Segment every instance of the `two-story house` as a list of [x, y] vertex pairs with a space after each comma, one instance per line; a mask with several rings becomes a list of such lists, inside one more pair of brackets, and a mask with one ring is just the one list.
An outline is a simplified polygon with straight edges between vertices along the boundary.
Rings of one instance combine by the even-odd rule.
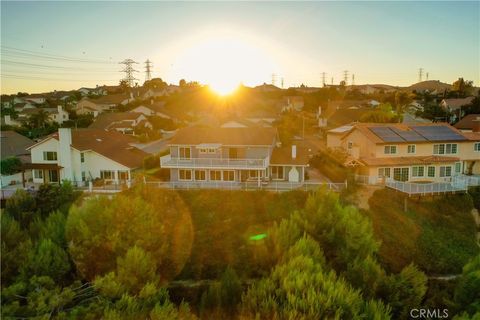
[[55, 183], [66, 180], [81, 184], [91, 180], [102, 179], [106, 181], [119, 183], [131, 180], [133, 171], [142, 167], [143, 160], [148, 154], [132, 146], [135, 140], [128, 136], [115, 132], [91, 129], [80, 129], [60, 128], [57, 132], [28, 148], [31, 153], [31, 163], [28, 167], [33, 170], [33, 183]]
[[343, 149], [348, 155], [346, 165], [358, 166], [358, 174], [368, 176], [370, 181], [376, 181], [388, 178], [400, 181], [435, 182], [442, 182], [450, 180], [452, 176], [464, 174], [480, 174], [480, 133], [463, 133], [446, 123], [412, 124], [392, 124], [359, 123], [330, 130], [327, 135], [327, 147]]
[[306, 150], [295, 146], [289, 147], [279, 147], [278, 135], [275, 128], [259, 127], [205, 127], [196, 126], [181, 129], [169, 142], [170, 154], [161, 158], [161, 168], [170, 168], [170, 181], [175, 182], [186, 182], [195, 187], [207, 186], [212, 183], [233, 185], [249, 181], [255, 182], [259, 185], [273, 180], [300, 183], [304, 181], [305, 170], [308, 165], [308, 154]]

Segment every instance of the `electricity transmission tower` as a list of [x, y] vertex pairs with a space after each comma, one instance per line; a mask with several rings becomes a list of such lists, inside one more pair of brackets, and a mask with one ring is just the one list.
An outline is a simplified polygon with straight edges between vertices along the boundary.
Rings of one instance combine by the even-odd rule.
[[281, 81], [281, 87], [283, 90], [284, 86], [284, 79], [282, 76]]
[[324, 72], [322, 72], [322, 82], [323, 88], [325, 86], [326, 82], [325, 81], [326, 73]]
[[133, 85], [134, 80], [138, 80], [139, 79], [135, 78], [133, 73], [138, 71], [133, 68], [133, 64], [138, 64], [138, 62], [134, 61], [131, 59], [125, 59], [125, 60], [119, 63], [120, 64], [124, 64], [125, 66], [123, 70], [121, 70], [121, 72], [125, 72], [125, 77], [121, 80], [123, 80], [127, 83], [129, 87], [132, 87]]
[[355, 74], [352, 74], [352, 83], [351, 84], [352, 86], [355, 85]]
[[346, 70], [342, 73], [344, 73], [344, 78], [345, 86], [347, 85], [348, 79], [348, 75], [349, 71], [347, 70]]
[[153, 66], [151, 61], [148, 58], [145, 62], [145, 81], [147, 81], [151, 80], [151, 71]]
[[272, 85], [275, 86], [276, 84], [276, 76], [278, 76], [274, 73], [270, 76], [272, 76]]
[[423, 68], [419, 68], [419, 82], [422, 82], [423, 78], [423, 73], [424, 69]]

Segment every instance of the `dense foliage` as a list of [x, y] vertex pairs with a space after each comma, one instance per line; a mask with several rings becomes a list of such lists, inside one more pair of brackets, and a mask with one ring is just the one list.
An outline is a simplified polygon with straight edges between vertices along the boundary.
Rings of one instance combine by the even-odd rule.
[[2, 176], [3, 175], [11, 175], [16, 173], [20, 171], [21, 170], [21, 166], [22, 164], [19, 158], [15, 157], [7, 157], [9, 158], [2, 159], [0, 163], [0, 168]]

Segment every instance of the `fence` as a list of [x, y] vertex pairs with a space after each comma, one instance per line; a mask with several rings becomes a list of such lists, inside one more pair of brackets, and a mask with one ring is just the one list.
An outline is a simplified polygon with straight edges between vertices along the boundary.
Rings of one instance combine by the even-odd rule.
[[212, 189], [235, 190], [263, 190], [279, 192], [294, 190], [312, 191], [324, 187], [330, 190], [337, 191], [341, 191], [347, 187], [347, 183], [334, 183], [312, 182], [306, 182], [300, 183], [280, 181], [262, 182], [259, 186], [258, 182], [227, 182], [223, 181], [215, 182], [179, 182], [149, 181], [145, 181], [146, 184], [160, 188], [189, 190], [192, 189]]
[[464, 184], [456, 184], [452, 182], [448, 183], [449, 182], [443, 183], [439, 182], [435, 183], [417, 183], [396, 181], [392, 180], [389, 180], [385, 182], [386, 187], [402, 192], [406, 193], [410, 195], [422, 195], [433, 194], [461, 192], [466, 192], [469, 188]]

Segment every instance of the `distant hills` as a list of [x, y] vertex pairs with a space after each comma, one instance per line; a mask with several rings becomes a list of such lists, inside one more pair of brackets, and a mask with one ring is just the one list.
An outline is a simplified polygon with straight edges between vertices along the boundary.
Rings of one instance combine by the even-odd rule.
[[424, 81], [416, 83], [406, 88], [409, 90], [412, 90], [423, 91], [427, 90], [431, 92], [435, 91], [440, 92], [444, 91], [445, 90], [451, 90], [453, 85], [441, 82], [438, 80], [426, 80], [428, 81]]

